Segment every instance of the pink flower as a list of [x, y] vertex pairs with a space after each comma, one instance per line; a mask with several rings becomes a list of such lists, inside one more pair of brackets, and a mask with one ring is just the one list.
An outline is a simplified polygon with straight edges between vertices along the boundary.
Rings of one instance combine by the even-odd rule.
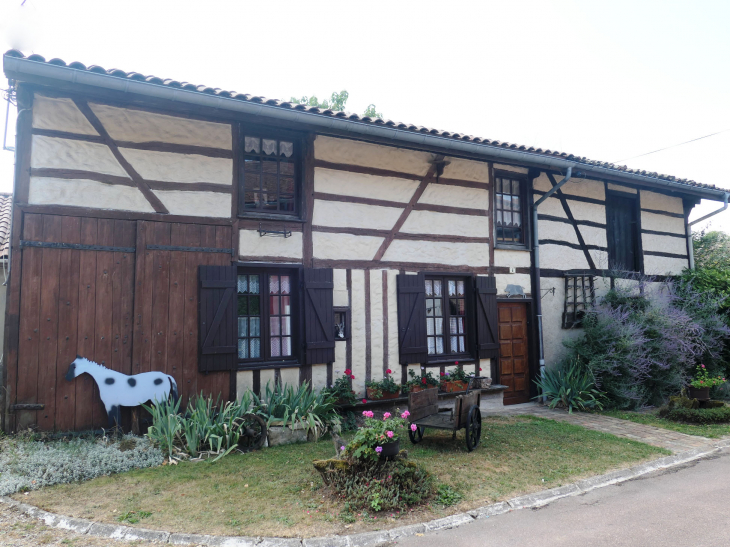
[[705, 367], [705, 365], [704, 364], [699, 365], [702, 366], [700, 367], [704, 369]]
[[387, 412], [385, 412], [383, 416], [384, 420], [389, 418], [391, 417], [391, 413]]
[[405, 410], [401, 415], [401, 418], [405, 419], [410, 415], [409, 411]]
[[367, 411], [366, 417], [371, 418], [375, 417], [374, 416], [374, 415], [373, 411]]
[[345, 450], [345, 446], [344, 445], [340, 447], [340, 450], [343, 451]]
[[411, 431], [415, 432], [417, 429], [417, 425], [415, 424], [411, 424]]
[[382, 452], [383, 448], [381, 446], [377, 446], [375, 449], [376, 453], [380, 454]]
[[355, 376], [354, 375], [350, 375], [350, 379], [354, 380], [355, 378]]
[[364, 404], [368, 402], [367, 401], [364, 397], [362, 400], [363, 405]]
[[394, 435], [393, 431], [387, 431], [386, 434], [388, 437], [388, 438], [392, 438]]

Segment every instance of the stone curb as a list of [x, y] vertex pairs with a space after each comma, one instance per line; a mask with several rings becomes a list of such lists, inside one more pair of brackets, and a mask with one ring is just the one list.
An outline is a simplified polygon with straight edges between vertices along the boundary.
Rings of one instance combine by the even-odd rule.
[[148, 540], [177, 545], [195, 544], [210, 547], [376, 547], [394, 543], [397, 539], [461, 526], [477, 520], [503, 514], [516, 510], [542, 507], [562, 498], [583, 494], [597, 489], [631, 480], [656, 471], [673, 467], [711, 456], [730, 446], [730, 439], [723, 439], [710, 448], [700, 448], [672, 455], [629, 468], [582, 480], [572, 484], [518, 497], [508, 500], [424, 523], [405, 526], [382, 531], [368, 532], [346, 536], [330, 536], [314, 538], [273, 538], [234, 536], [221, 536], [173, 533], [101, 523], [85, 519], [68, 517], [47, 512], [34, 506], [19, 502], [8, 497], [0, 496], [0, 502], [12, 507], [29, 516], [41, 520], [48, 526], [72, 531], [77, 533], [119, 540]]

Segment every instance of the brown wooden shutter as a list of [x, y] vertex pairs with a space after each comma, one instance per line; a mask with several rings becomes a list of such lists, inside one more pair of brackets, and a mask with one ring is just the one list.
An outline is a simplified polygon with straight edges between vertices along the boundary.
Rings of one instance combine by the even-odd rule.
[[400, 364], [421, 363], [427, 361], [426, 316], [425, 293], [425, 278], [423, 273], [417, 274], [399, 274], [397, 278], [398, 308], [399, 349], [399, 360]]
[[496, 297], [497, 293], [495, 276], [476, 276], [475, 281], [476, 304], [475, 306], [478, 358], [494, 358], [498, 357], [499, 344], [498, 341], [498, 321]]
[[334, 362], [335, 356], [333, 293], [333, 269], [303, 269], [303, 303], [305, 364], [321, 364]]
[[200, 265], [199, 270], [199, 345], [200, 349], [199, 364], [199, 371], [206, 372], [232, 370], [237, 367], [237, 299], [236, 295], [237, 281], [237, 268], [233, 266], [210, 266]]

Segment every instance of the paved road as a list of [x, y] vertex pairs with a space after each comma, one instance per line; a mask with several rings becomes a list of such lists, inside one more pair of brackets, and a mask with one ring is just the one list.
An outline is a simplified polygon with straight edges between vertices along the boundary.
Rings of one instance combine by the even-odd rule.
[[658, 547], [676, 546], [699, 547], [730, 546], [730, 451], [725, 450], [718, 456], [653, 474], [618, 485], [602, 488], [580, 496], [565, 498], [537, 510], [521, 510], [471, 523], [460, 528], [398, 540], [398, 547], [485, 547], [489, 546], [510, 547], [614, 547], [623, 546]]

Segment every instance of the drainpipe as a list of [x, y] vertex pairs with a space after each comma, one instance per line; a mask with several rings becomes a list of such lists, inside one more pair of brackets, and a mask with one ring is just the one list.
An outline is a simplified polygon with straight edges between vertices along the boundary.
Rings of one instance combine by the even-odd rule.
[[542, 196], [539, 200], [534, 203], [532, 212], [534, 264], [535, 272], [535, 294], [539, 349], [539, 360], [540, 374], [542, 377], [545, 367], [543, 333], [543, 324], [541, 298], [541, 290], [539, 248], [538, 213], [538, 207], [542, 203], [556, 192], [571, 179], [572, 173], [572, 166], [568, 166], [566, 172], [565, 177], [555, 186]]
[[691, 270], [695, 270], [693, 247], [692, 236], [692, 232], [691, 228], [693, 225], [703, 221], [715, 215], [728, 209], [728, 200], [730, 193], [726, 192], [723, 197], [723, 206], [720, 208], [706, 215], [687, 224], [687, 231], [686, 235], [688, 239], [689, 267]]

